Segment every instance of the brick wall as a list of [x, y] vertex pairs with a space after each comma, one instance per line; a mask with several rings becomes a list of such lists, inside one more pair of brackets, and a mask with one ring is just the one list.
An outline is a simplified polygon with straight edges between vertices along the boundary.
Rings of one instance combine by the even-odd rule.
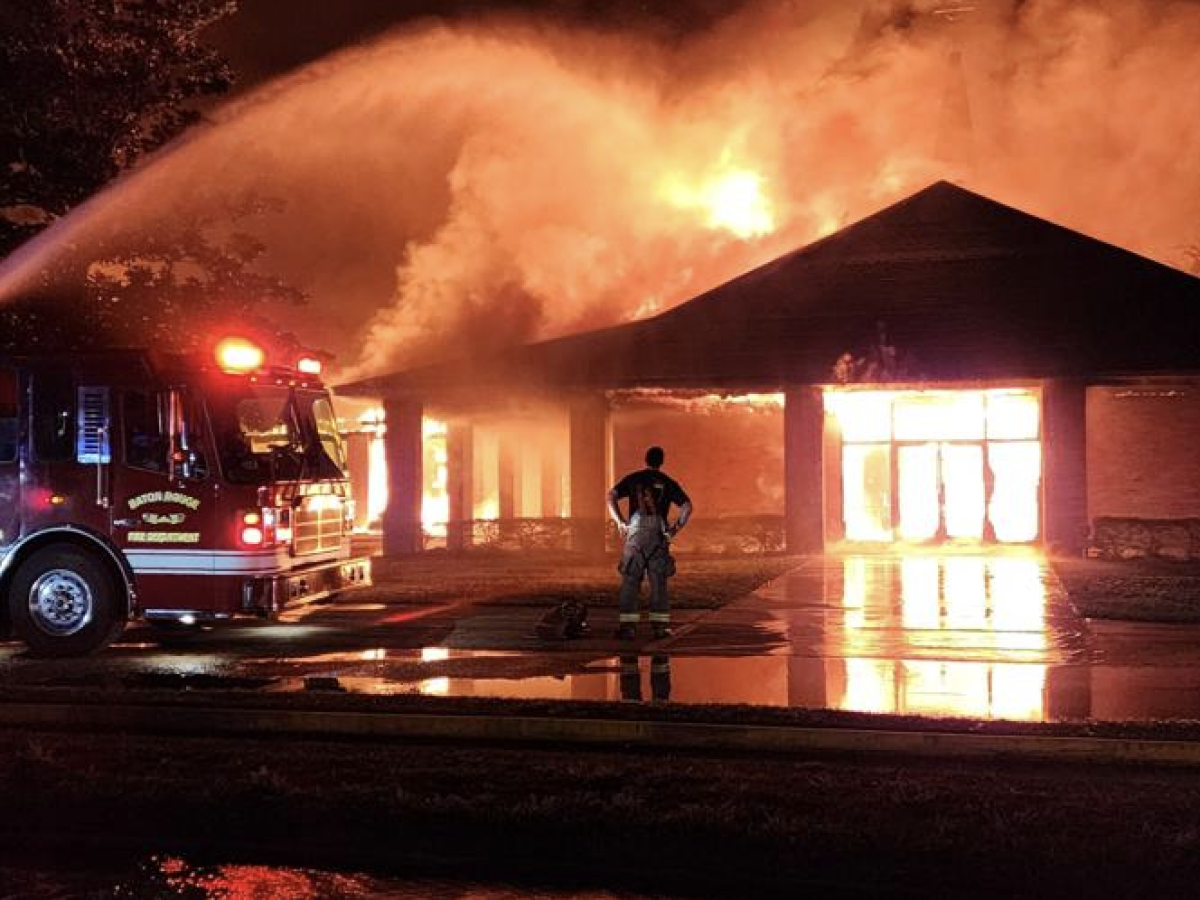
[[1175, 382], [1150, 385], [1087, 388], [1087, 440], [1088, 516], [1091, 521], [1104, 517], [1151, 519], [1182, 519], [1200, 516], [1200, 383]]
[[1200, 558], [1200, 383], [1185, 381], [1120, 386], [1090, 387], [1087, 394], [1087, 441], [1088, 513], [1092, 528], [1091, 548], [1108, 558], [1159, 557], [1180, 560]]

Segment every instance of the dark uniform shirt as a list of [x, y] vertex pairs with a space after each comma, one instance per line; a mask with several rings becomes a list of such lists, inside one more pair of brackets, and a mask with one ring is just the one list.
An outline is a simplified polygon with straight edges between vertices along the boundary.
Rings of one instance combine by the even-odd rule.
[[665, 521], [671, 504], [681, 505], [690, 501], [688, 496], [678, 482], [656, 469], [648, 468], [627, 474], [612, 488], [618, 499], [629, 498], [629, 506], [627, 519], [639, 511], [646, 515], [656, 515]]

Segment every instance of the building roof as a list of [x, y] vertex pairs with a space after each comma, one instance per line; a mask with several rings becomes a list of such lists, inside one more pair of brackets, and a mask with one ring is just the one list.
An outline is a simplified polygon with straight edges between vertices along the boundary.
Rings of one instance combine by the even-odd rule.
[[565, 389], [658, 387], [779, 391], [785, 384], [831, 383], [836, 362], [844, 353], [859, 378], [880, 355], [880, 344], [894, 349], [883, 380], [924, 382], [1200, 372], [1200, 279], [942, 181], [804, 248], [793, 251], [653, 318], [522, 347], [465, 363], [423, 367], [342, 386], [345, 393], [381, 396], [448, 396], [481, 383]]

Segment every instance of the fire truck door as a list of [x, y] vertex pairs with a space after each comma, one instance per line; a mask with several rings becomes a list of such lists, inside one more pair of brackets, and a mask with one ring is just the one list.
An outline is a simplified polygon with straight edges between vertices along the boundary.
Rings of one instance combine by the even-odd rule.
[[194, 405], [184, 391], [135, 388], [121, 391], [111, 484], [112, 537], [129, 558], [137, 577], [140, 607], [144, 610], [212, 611], [215, 600], [213, 510], [216, 483], [209, 470], [208, 460], [213, 458]]
[[18, 493], [19, 489], [19, 426], [18, 381], [16, 371], [0, 366], [0, 548], [14, 542], [19, 525], [18, 512], [20, 506]]

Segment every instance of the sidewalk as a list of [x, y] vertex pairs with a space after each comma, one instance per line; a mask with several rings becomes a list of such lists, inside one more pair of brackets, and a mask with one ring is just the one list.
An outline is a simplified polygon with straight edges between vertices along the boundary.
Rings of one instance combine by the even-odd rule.
[[832, 555], [810, 558], [751, 594], [720, 609], [677, 611], [673, 638], [652, 642], [645, 624], [636, 642], [614, 640], [615, 609], [592, 609], [590, 637], [551, 646], [533, 636], [527, 616], [504, 606], [475, 609], [460, 618], [434, 651], [448, 659], [516, 651], [526, 659], [545, 654], [576, 655], [585, 671], [556, 677], [440, 678], [416, 684], [418, 691], [449, 696], [493, 696], [556, 699], [665, 699], [685, 703], [735, 703], [899, 714], [1018, 720], [1200, 718], [1200, 627], [1086, 622], [1074, 612], [1058, 579], [1042, 554], [1032, 552], [985, 555]]
[[[918, 552], [889, 555], [843, 555], [773, 560], [774, 572], [792, 567], [732, 602], [708, 602], [711, 586], [732, 576], [710, 561], [682, 559], [677, 595], [687, 598], [674, 612], [674, 636], [653, 642], [646, 622], [633, 642], [616, 640], [615, 580], [608, 565], [591, 569], [533, 568], [506, 573], [504, 565], [467, 565], [467, 559], [396, 564], [411, 568], [404, 583], [382, 580], [372, 592], [290, 612], [281, 623], [248, 622], [181, 639], [136, 626], [104, 654], [78, 661], [29, 659], [15, 643], [0, 648], [0, 678], [6, 685], [102, 685], [124, 688], [256, 690], [277, 693], [334, 688], [360, 694], [506, 698], [546, 701], [668, 701], [675, 704], [750, 704], [765, 707], [1027, 722], [1079, 720], [1200, 720], [1200, 626], [1083, 620], [1073, 611], [1053, 568], [1035, 551], [981, 554]], [[541, 616], [564, 595], [588, 600], [591, 631], [581, 640], [544, 640], [535, 629]]]
[[[644, 624], [638, 640], [624, 644], [611, 638], [616, 610], [592, 610], [592, 637], [560, 645], [563, 652], [611, 655], [594, 663], [593, 672], [559, 679], [469, 685], [454, 678], [425, 688], [451, 695], [484, 692], [513, 696], [616, 700], [630, 694], [689, 703], [745, 703], [889, 713], [1039, 720], [1083, 714], [1075, 678], [1061, 676], [1086, 661], [1085, 632], [1042, 556], [1031, 554], [984, 556], [814, 556], [753, 593], [720, 609], [677, 612], [673, 638], [652, 642]], [[520, 649], [531, 653], [556, 649], [536, 640], [508, 608], [488, 608], [461, 619], [441, 645], [448, 652]], [[651, 668], [661, 676], [669, 669], [669, 691], [653, 683]], [[640, 691], [631, 690], [631, 665], [641, 667]]]

